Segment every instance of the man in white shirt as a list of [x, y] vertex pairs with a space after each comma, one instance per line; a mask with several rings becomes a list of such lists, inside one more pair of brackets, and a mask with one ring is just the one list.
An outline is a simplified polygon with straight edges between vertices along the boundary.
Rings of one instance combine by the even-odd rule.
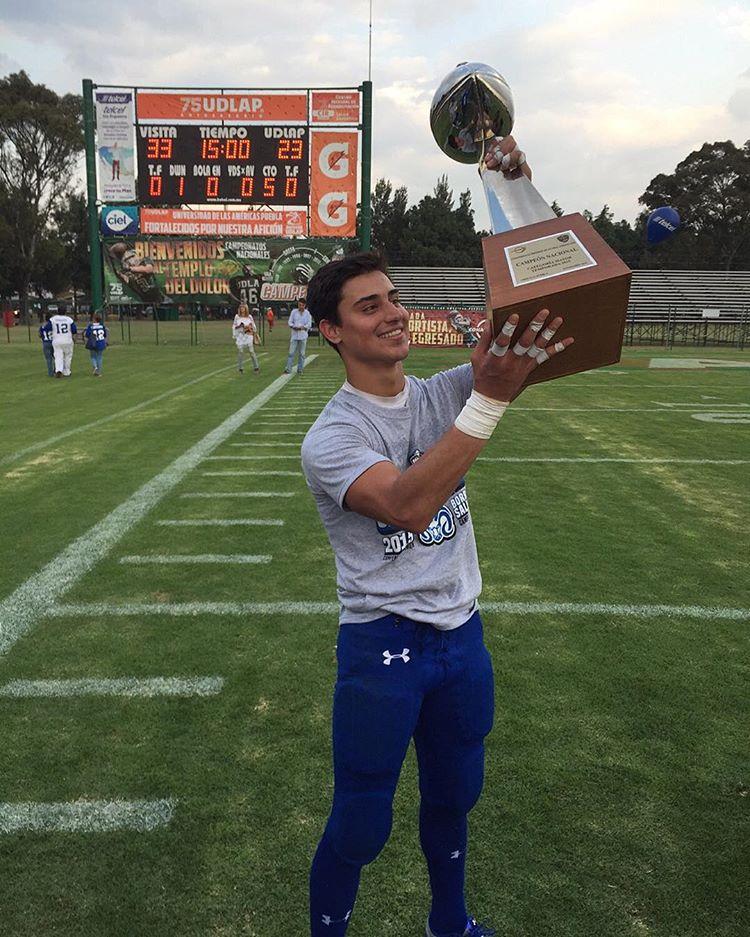
[[298, 299], [297, 308], [290, 313], [288, 322], [291, 332], [289, 352], [285, 367], [284, 373], [291, 374], [295, 356], [297, 354], [297, 372], [300, 376], [303, 372], [305, 357], [305, 351], [308, 334], [312, 326], [312, 317], [306, 306], [305, 299]]
[[56, 377], [70, 376], [74, 344], [74, 336], [77, 330], [74, 320], [66, 314], [56, 314], [50, 317], [52, 340]]

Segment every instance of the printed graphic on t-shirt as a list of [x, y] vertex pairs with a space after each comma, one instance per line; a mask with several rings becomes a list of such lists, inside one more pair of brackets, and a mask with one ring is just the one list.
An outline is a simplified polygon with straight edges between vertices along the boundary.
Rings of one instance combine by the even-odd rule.
[[[418, 535], [419, 542], [426, 546], [438, 546], [455, 536], [459, 526], [463, 526], [469, 519], [468, 497], [465, 486], [465, 480], [462, 478], [448, 501], [438, 511], [425, 531]], [[384, 552], [384, 560], [392, 560], [414, 546], [415, 534], [392, 525], [376, 522], [377, 529], [383, 538]], [[409, 458], [409, 463], [413, 465], [424, 453], [416, 448]]]

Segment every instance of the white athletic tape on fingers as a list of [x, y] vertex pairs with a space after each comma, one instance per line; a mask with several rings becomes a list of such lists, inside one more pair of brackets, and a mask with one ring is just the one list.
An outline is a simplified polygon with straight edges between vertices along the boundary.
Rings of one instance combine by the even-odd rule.
[[536, 360], [537, 364], [541, 364], [548, 360], [550, 356], [548, 352], [543, 348], [537, 356], [536, 355]]
[[556, 329], [552, 329], [548, 327], [542, 332], [542, 336], [546, 341], [550, 341], [554, 336], [556, 332]]
[[554, 348], [555, 352], [560, 352], [564, 350], [565, 346], [563, 342], [560, 341], [555, 343]]
[[474, 390], [471, 394], [455, 421], [455, 426], [462, 432], [473, 437], [483, 439], [489, 439], [495, 427], [504, 413], [508, 406], [508, 402], [499, 401], [482, 394]]
[[520, 341], [515, 344], [513, 348], [513, 352], [518, 356], [523, 356], [527, 354], [531, 346], [523, 346]]
[[529, 326], [530, 330], [534, 333], [536, 333], [540, 331], [542, 327], [543, 323], [542, 321], [532, 321]]
[[518, 167], [519, 167], [526, 163], [526, 159], [525, 152], [521, 151], [518, 158], [517, 163]]
[[504, 346], [498, 346], [494, 341], [490, 347], [490, 351], [495, 357], [502, 358], [506, 354], [509, 348], [508, 344]]
[[527, 350], [527, 355], [532, 358], [537, 358], [543, 350], [540, 346], [534, 344]]
[[501, 334], [508, 336], [512, 336], [514, 333], [518, 323], [513, 323], [506, 321], [501, 329]]

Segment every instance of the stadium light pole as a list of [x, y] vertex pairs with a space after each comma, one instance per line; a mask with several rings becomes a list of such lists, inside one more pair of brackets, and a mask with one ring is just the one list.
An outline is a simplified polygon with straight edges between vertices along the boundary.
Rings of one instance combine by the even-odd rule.
[[103, 302], [102, 263], [98, 224], [96, 173], [96, 160], [94, 130], [93, 82], [89, 79], [83, 79], [83, 106], [86, 171], [88, 224], [92, 306], [94, 311], [101, 309]]

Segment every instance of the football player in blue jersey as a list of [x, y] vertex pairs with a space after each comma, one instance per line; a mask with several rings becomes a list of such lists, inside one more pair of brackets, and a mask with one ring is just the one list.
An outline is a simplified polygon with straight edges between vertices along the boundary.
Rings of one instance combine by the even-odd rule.
[[47, 367], [48, 377], [55, 377], [55, 369], [54, 354], [52, 340], [52, 326], [49, 315], [47, 314], [45, 321], [38, 329], [39, 336], [42, 342], [42, 347]]
[[95, 314], [84, 332], [84, 336], [86, 347], [89, 351], [93, 369], [93, 375], [98, 377], [101, 376], [103, 353], [107, 345], [108, 333], [99, 314]]

